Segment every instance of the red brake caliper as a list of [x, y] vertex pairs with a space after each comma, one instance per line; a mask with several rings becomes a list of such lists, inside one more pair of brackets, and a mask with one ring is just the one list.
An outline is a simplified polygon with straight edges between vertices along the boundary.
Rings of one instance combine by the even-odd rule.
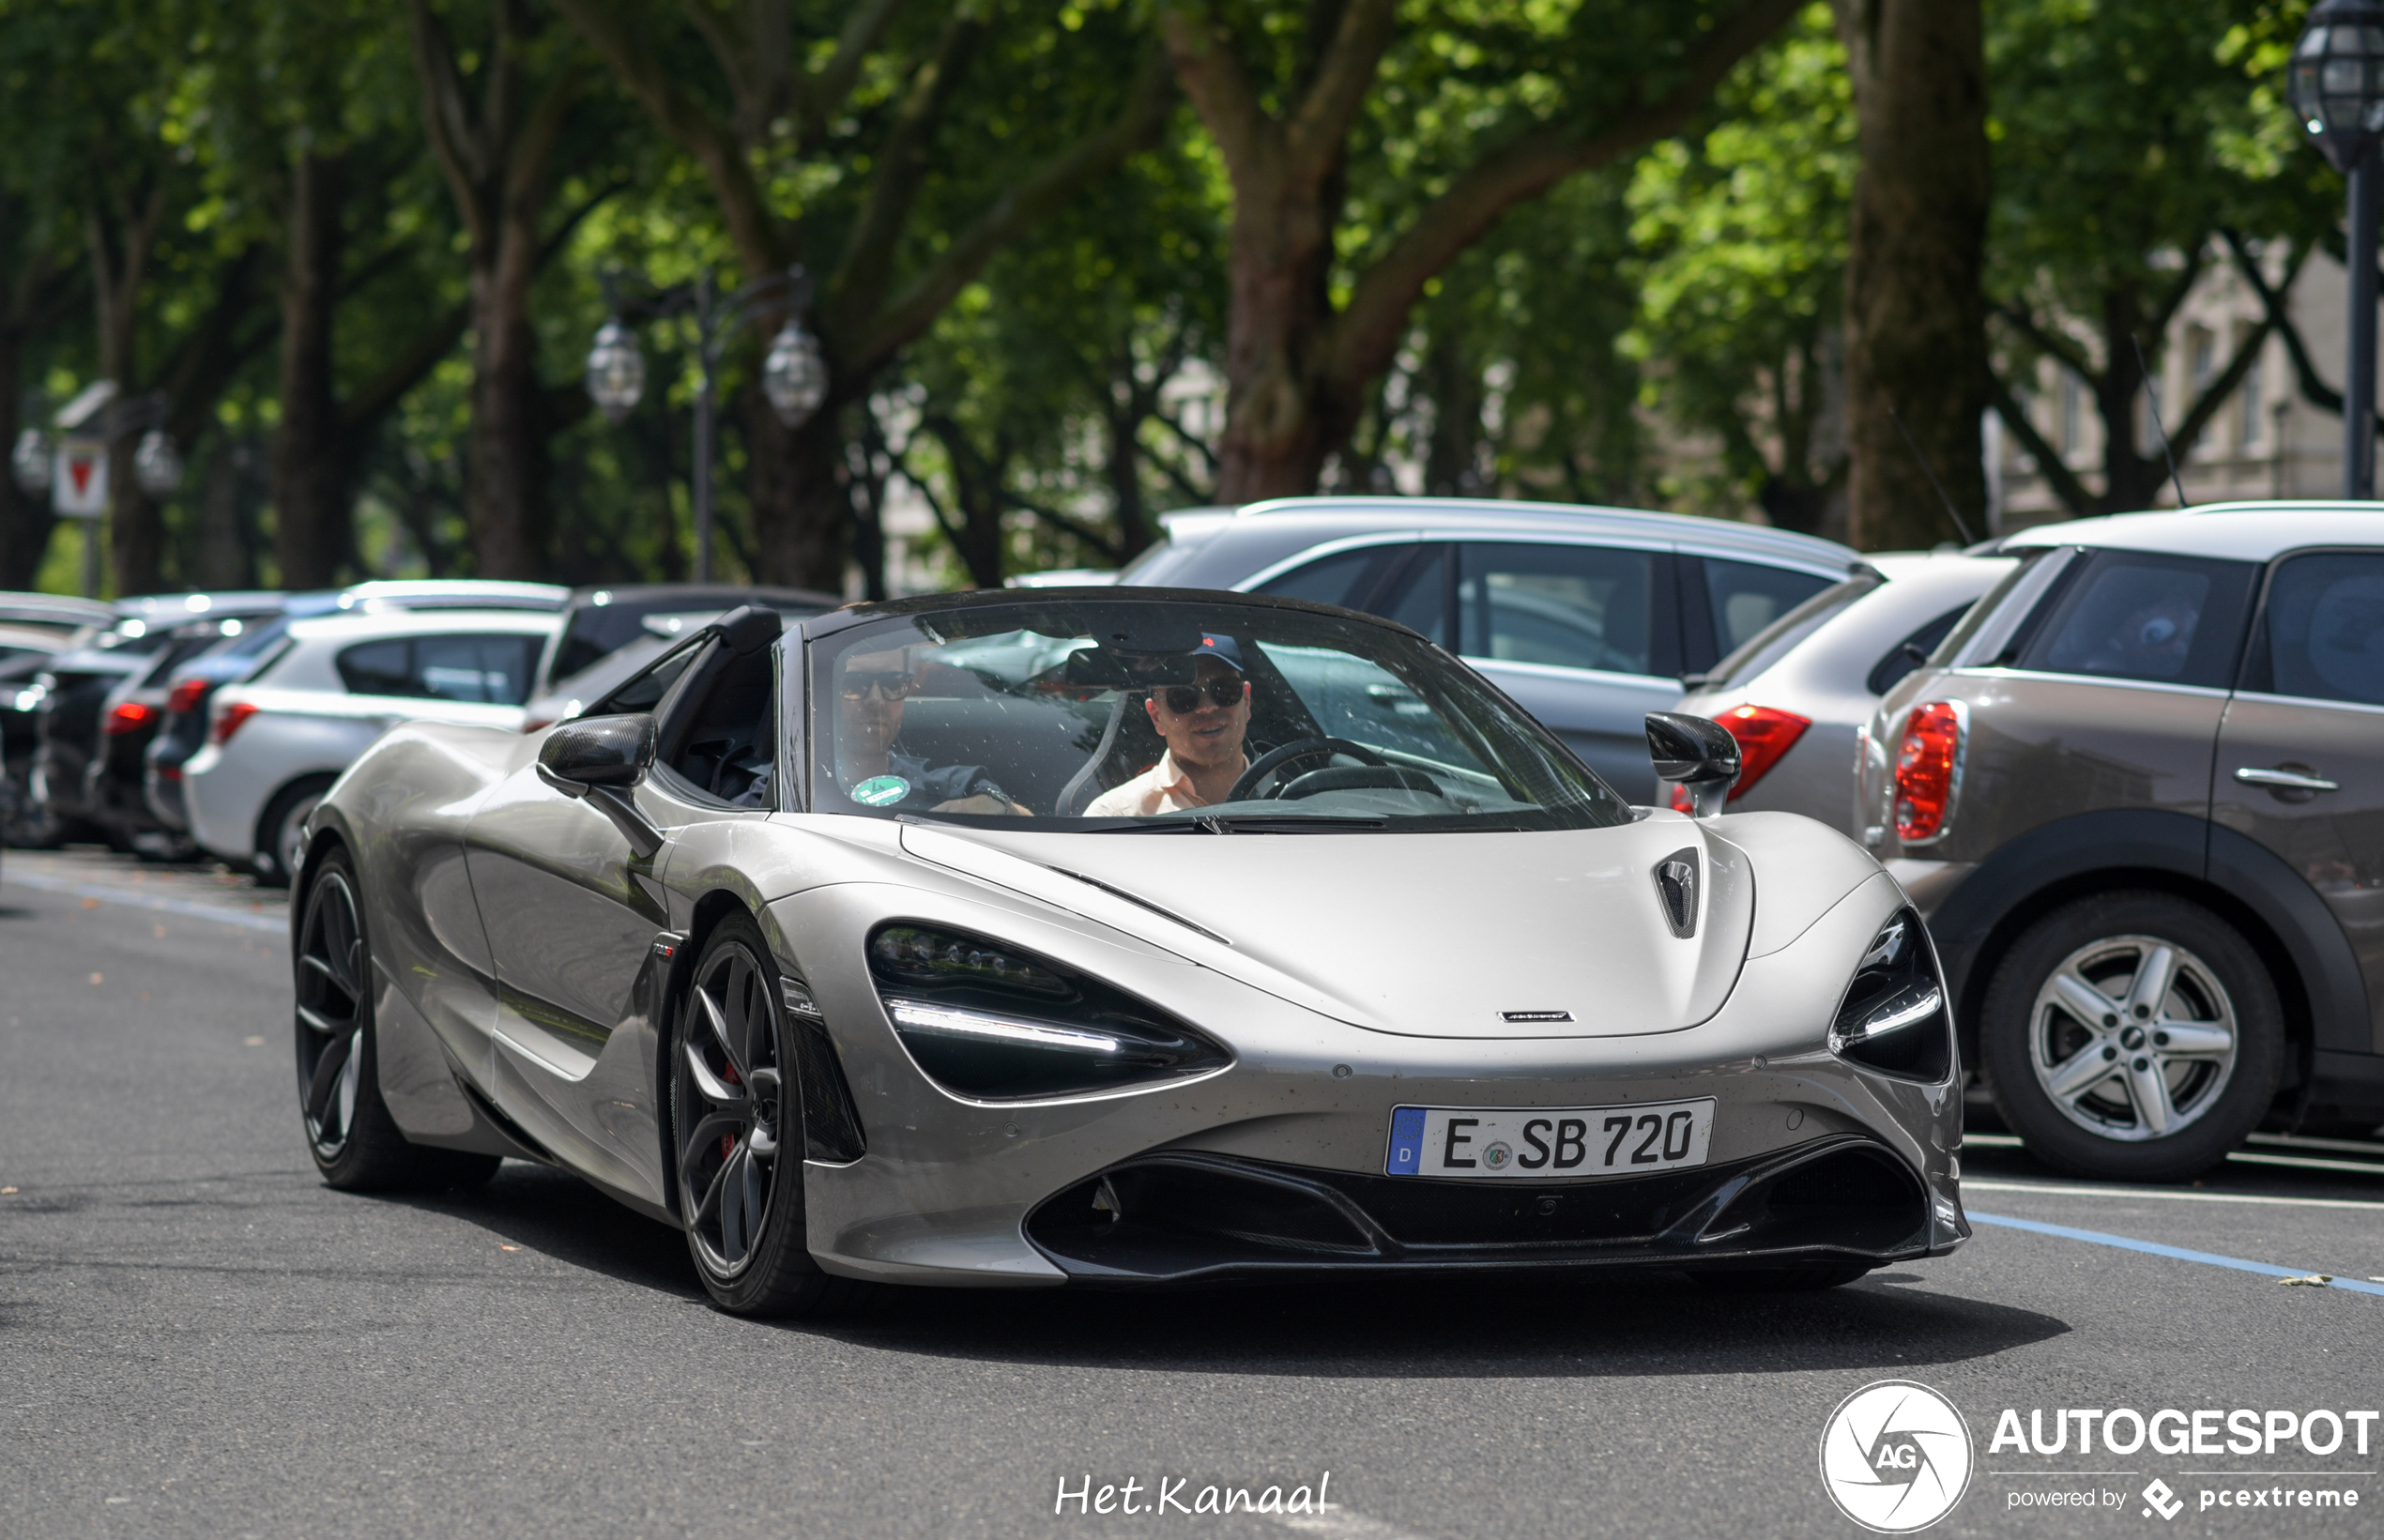
[[[722, 1073], [724, 1080], [730, 1085], [741, 1084], [740, 1077], [733, 1063], [724, 1062]], [[727, 1159], [733, 1152], [735, 1145], [735, 1136], [730, 1135], [723, 1135], [721, 1138], [721, 1153], [724, 1160]]]

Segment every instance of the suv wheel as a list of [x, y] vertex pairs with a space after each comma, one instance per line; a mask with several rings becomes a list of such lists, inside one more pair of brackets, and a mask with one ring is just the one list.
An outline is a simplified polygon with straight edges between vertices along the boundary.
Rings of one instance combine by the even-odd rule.
[[2170, 894], [2140, 892], [2097, 895], [2063, 906], [2025, 932], [1997, 968], [1988, 991], [1979, 1031], [1981, 1063], [1998, 1111], [2033, 1154], [2055, 1166], [2082, 1175], [2146, 1181], [2184, 1180], [2219, 1162], [2254, 1127], [2273, 1097], [2285, 1055], [2281, 1007], [2268, 971], [2240, 934], [2206, 908]]

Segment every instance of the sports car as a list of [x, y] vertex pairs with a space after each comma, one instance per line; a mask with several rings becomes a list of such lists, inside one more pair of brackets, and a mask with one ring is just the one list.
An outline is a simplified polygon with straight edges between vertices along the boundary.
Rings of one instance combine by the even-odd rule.
[[1628, 805], [1549, 732], [1457, 659], [1398, 624], [1306, 602], [1183, 589], [1015, 589], [862, 605], [798, 621], [745, 607], [698, 631], [577, 717], [533, 735], [418, 722], [393, 727], [326, 795], [309, 822], [295, 897], [296, 1077], [307, 1142], [330, 1185], [359, 1189], [485, 1181], [504, 1156], [554, 1164], [685, 1235], [703, 1288], [727, 1311], [779, 1316], [830, 1308], [861, 1283], [1035, 1288], [1630, 1266], [1685, 1272], [1720, 1288], [1825, 1288], [1963, 1243], [1954, 1044], [1933, 950], [1895, 879], [1839, 833], [1790, 814], [1720, 815], [1738, 750], [1713, 723], [1658, 713], [1646, 728], [1658, 775], [1685, 785], [1693, 813]]

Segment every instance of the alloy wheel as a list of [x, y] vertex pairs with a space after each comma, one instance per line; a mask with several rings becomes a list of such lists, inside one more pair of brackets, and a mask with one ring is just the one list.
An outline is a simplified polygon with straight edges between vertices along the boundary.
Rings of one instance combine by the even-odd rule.
[[2212, 968], [2192, 951], [2171, 940], [2149, 935], [2121, 935], [2098, 939], [2069, 953], [2042, 982], [2030, 1013], [2028, 1048], [2038, 1083], [2053, 1105], [2071, 1122], [2101, 1138], [2139, 1143], [2172, 1136], [2198, 1121], [2220, 1101], [2234, 1072], [2239, 1042], [2236, 1008]]
[[337, 1160], [354, 1131], [363, 1053], [365, 951], [353, 892], [342, 872], [329, 871], [310, 893], [303, 922], [297, 979], [297, 1072], [306, 1126], [320, 1160]]
[[689, 993], [674, 1054], [675, 1104], [680, 1136], [677, 1151], [681, 1207], [695, 1246], [706, 1269], [726, 1281], [746, 1269], [770, 1216], [779, 1167], [782, 1087], [778, 1031], [766, 975], [741, 945], [728, 945], [714, 953]]

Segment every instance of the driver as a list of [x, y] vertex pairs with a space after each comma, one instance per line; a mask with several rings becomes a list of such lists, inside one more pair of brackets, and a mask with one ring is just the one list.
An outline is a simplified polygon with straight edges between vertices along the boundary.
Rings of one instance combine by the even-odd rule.
[[908, 700], [918, 686], [907, 648], [847, 654], [838, 675], [838, 728], [835, 744], [838, 785], [848, 797], [866, 806], [920, 808], [938, 813], [1030, 816], [1030, 809], [1009, 799], [982, 766], [931, 767], [926, 760], [900, 752], [898, 742]]
[[1205, 807], [1225, 800], [1249, 763], [1243, 749], [1250, 720], [1250, 692], [1236, 642], [1230, 636], [1205, 635], [1194, 652], [1195, 683], [1154, 688], [1144, 701], [1151, 722], [1168, 747], [1156, 766], [1093, 800], [1084, 815], [1091, 817], [1149, 816]]

